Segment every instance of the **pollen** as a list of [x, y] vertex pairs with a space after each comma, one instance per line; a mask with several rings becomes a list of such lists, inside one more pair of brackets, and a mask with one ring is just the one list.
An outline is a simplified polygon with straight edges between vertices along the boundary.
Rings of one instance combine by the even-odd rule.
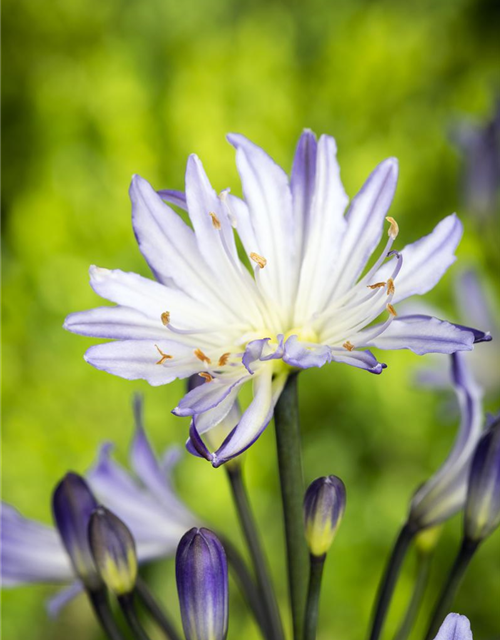
[[168, 326], [168, 325], [170, 321], [170, 312], [166, 311], [161, 314], [161, 320], [164, 326]]
[[355, 347], [354, 346], [350, 341], [346, 341], [342, 346], [347, 350], [349, 351], [353, 351]]
[[213, 227], [217, 230], [220, 230], [221, 228], [221, 224], [219, 219], [215, 213], [214, 212], [210, 212], [209, 214], [212, 220]]
[[390, 295], [394, 293], [395, 291], [395, 287], [394, 282], [392, 278], [389, 278], [387, 282], [387, 295]]
[[399, 227], [397, 223], [394, 218], [390, 217], [386, 217], [386, 220], [390, 223], [390, 227], [388, 233], [389, 236], [393, 239], [394, 239], [398, 236], [399, 232]]
[[207, 372], [199, 372], [198, 375], [204, 379], [205, 379], [206, 382], [210, 382], [213, 380], [213, 376]]
[[195, 349], [194, 351], [194, 355], [200, 360], [208, 364], [211, 364], [211, 362], [210, 358], [203, 353], [200, 349]]
[[156, 348], [161, 356], [160, 360], [155, 363], [158, 365], [162, 365], [165, 361], [173, 358], [173, 356], [166, 354], [157, 346], [159, 345], [155, 345]]
[[368, 285], [367, 288], [374, 289], [385, 287], [386, 283], [387, 282], [378, 282], [371, 285]]
[[394, 317], [395, 317], [398, 315], [393, 305], [388, 303], [386, 307], [388, 312]]
[[260, 269], [262, 269], [266, 266], [267, 262], [265, 258], [254, 252], [250, 253], [250, 258], [258, 265]]
[[218, 365], [221, 366], [222, 366], [226, 365], [231, 354], [228, 352], [221, 355], [218, 361]]

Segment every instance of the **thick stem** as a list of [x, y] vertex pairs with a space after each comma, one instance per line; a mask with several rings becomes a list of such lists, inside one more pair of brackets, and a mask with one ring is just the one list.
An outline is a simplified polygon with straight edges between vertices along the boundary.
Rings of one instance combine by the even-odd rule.
[[236, 466], [227, 467], [227, 472], [234, 500], [245, 539], [247, 544], [254, 569], [260, 595], [264, 608], [269, 630], [268, 637], [272, 640], [280, 640], [284, 638], [279, 609], [271, 580], [267, 563], [259, 537], [243, 478], [241, 464]]
[[181, 639], [174, 626], [158, 603], [149, 589], [142, 579], [137, 577], [135, 592], [142, 604], [162, 630], [165, 636], [170, 640], [181, 640]]
[[258, 624], [262, 631], [264, 637], [272, 639], [269, 627], [268, 620], [260, 595], [253, 578], [248, 569], [244, 560], [238, 551], [230, 541], [218, 533], [218, 536], [221, 541], [227, 556], [229, 566], [232, 571], [241, 591], [245, 598]]
[[320, 594], [323, 571], [326, 555], [319, 557], [310, 555], [310, 570], [305, 619], [303, 640], [315, 640], [316, 636], [318, 619]]
[[118, 600], [121, 608], [134, 637], [137, 640], [150, 640], [150, 639], [138, 619], [133, 602], [133, 594], [128, 594], [123, 596], [119, 596]]
[[395, 637], [395, 640], [407, 640], [419, 612], [428, 582], [432, 557], [431, 553], [418, 553], [416, 574], [414, 588], [405, 616]]
[[479, 543], [464, 539], [450, 572], [447, 580], [442, 590], [430, 620], [428, 631], [426, 636], [426, 640], [432, 640], [435, 636], [439, 628], [445, 617], [449, 612], [456, 592], [459, 587], [470, 562], [477, 548]]
[[303, 506], [304, 488], [302, 467], [297, 387], [297, 374], [291, 374], [277, 403], [274, 412], [279, 470], [284, 518], [287, 552], [288, 577], [293, 627], [293, 638], [297, 640], [302, 637], [304, 620], [305, 591], [307, 578], [307, 549], [304, 536], [303, 513]]
[[103, 630], [110, 640], [124, 640], [123, 636], [120, 631], [113, 617], [106, 590], [103, 588], [98, 590], [87, 590], [87, 594], [95, 614]]
[[396, 583], [410, 544], [416, 532], [417, 531], [406, 523], [402, 528], [397, 538], [383, 576], [379, 586], [376, 603], [374, 610], [373, 621], [371, 631], [369, 636], [370, 640], [378, 640], [380, 636], [391, 601]]

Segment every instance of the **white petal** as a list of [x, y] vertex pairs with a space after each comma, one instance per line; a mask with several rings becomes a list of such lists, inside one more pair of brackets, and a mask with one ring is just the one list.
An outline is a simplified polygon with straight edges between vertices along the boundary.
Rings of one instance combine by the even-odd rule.
[[[449, 267], [456, 259], [454, 253], [461, 238], [463, 229], [460, 221], [454, 213], [441, 221], [430, 234], [407, 246], [400, 252], [404, 258], [401, 270], [395, 281], [395, 294], [392, 303], [396, 303], [412, 295], [421, 295], [426, 293], [436, 285]], [[386, 280], [392, 272], [393, 266], [390, 262], [384, 264], [374, 277], [374, 282]]]
[[153, 320], [137, 310], [129, 307], [116, 306], [118, 307], [101, 307], [71, 314], [65, 319], [64, 329], [80, 335], [102, 338], [115, 339], [145, 339], [160, 340], [164, 339], [167, 331], [158, 319]]

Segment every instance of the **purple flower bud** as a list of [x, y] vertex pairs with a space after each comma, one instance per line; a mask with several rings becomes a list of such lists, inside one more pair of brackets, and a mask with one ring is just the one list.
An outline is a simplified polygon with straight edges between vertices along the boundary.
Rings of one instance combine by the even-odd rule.
[[321, 557], [327, 553], [332, 543], [344, 512], [346, 503], [346, 491], [345, 486], [341, 479], [332, 475], [319, 478], [312, 482], [306, 492], [304, 500], [304, 512], [305, 534], [310, 553], [314, 556]]
[[53, 516], [63, 544], [70, 557], [74, 569], [77, 575], [88, 588], [93, 589], [98, 588], [102, 583], [95, 566], [90, 549], [88, 539], [88, 527], [90, 516], [98, 505], [85, 480], [77, 474], [70, 472], [59, 482], [54, 491], [52, 500]]
[[90, 519], [88, 531], [89, 543], [96, 567], [103, 581], [112, 592], [119, 596], [125, 595], [132, 592], [135, 586], [137, 575], [137, 559], [135, 541], [127, 526], [116, 515], [100, 505], [93, 513]]
[[494, 421], [481, 438], [475, 450], [470, 471], [467, 498], [465, 508], [465, 537], [475, 541], [481, 541], [488, 537], [500, 524], [500, 415]]
[[181, 614], [186, 640], [224, 640], [227, 634], [228, 622], [228, 574], [226, 556], [222, 545], [213, 532], [204, 528], [193, 528], [184, 535], [179, 544], [176, 557], [176, 575]]

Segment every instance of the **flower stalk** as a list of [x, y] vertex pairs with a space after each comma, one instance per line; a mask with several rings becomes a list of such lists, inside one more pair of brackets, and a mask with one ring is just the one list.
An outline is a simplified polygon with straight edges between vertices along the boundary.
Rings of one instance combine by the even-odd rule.
[[271, 640], [283, 640], [284, 636], [278, 605], [271, 579], [268, 566], [258, 533], [255, 521], [244, 482], [241, 463], [226, 466], [227, 473], [234, 501], [242, 529], [252, 561], [266, 619], [267, 637]]
[[321, 586], [326, 554], [320, 557], [310, 554], [310, 568], [308, 590], [304, 623], [304, 629], [303, 640], [315, 640], [318, 622], [319, 606]]
[[99, 589], [87, 589], [87, 594], [94, 613], [101, 627], [109, 640], [124, 640], [124, 637], [120, 631], [113, 617], [109, 603], [106, 589], [103, 587]]
[[392, 598], [398, 577], [410, 545], [417, 531], [406, 522], [401, 529], [397, 538], [380, 584], [375, 605], [372, 625], [369, 640], [378, 640], [381, 634], [382, 630]]
[[404, 617], [400, 627], [395, 637], [395, 640], [406, 640], [411, 632], [422, 603], [426, 588], [428, 584], [432, 559], [432, 554], [419, 552], [417, 559], [416, 573], [413, 592]]
[[307, 577], [307, 550], [303, 531], [303, 505], [304, 487], [302, 466], [297, 385], [297, 373], [289, 376], [274, 412], [279, 472], [283, 507], [287, 553], [288, 576], [293, 628], [293, 638], [297, 640], [302, 637], [304, 621], [305, 588]]
[[143, 580], [138, 576], [136, 583], [135, 590], [135, 594], [141, 603], [155, 621], [158, 626], [169, 640], [181, 640], [181, 639], [171, 621], [160, 606]]
[[136, 640], [150, 640], [150, 638], [145, 631], [138, 618], [137, 615], [132, 594], [126, 594], [118, 597], [119, 603], [125, 618], [133, 635]]
[[460, 585], [471, 560], [479, 546], [479, 542], [465, 538], [463, 541], [454, 563], [432, 614], [426, 636], [426, 640], [432, 640], [436, 634], [441, 623], [450, 609], [457, 590]]

